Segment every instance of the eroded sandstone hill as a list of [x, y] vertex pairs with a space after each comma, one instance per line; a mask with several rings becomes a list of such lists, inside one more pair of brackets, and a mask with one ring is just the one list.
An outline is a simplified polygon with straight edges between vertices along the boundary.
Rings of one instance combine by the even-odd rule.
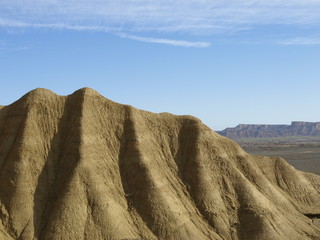
[[112, 102], [91, 89], [83, 88], [68, 96], [59, 96], [46, 89], [36, 89], [9, 106], [2, 107], [0, 111], [0, 239], [49, 239], [114, 239], [126, 239], [197, 240], [211, 239], [224, 240], [303, 239], [320, 239], [320, 229], [310, 217], [320, 214], [320, 177], [295, 170], [282, 159], [252, 156], [243, 151], [236, 143], [215, 133], [196, 118], [189, 116], [175, 116], [167, 113], [155, 114]]

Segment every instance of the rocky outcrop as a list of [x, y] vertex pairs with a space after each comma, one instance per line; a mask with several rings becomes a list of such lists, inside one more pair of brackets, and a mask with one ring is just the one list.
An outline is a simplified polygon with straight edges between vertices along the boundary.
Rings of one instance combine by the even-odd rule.
[[301, 122], [295, 121], [288, 125], [271, 125], [249, 124], [241, 124], [234, 128], [226, 128], [225, 130], [216, 132], [222, 135], [232, 139], [247, 138], [273, 138], [280, 137], [303, 136], [320, 136], [320, 122]]
[[113, 239], [208, 240], [256, 240], [319, 239], [320, 229], [308, 216], [315, 216], [320, 213], [320, 177], [295, 170], [281, 158], [260, 157], [247, 154], [234, 142], [215, 133], [196, 118], [189, 116], [177, 116], [169, 114], [155, 114], [112, 102], [91, 89], [84, 88], [68, 96], [59, 96], [47, 90], [37, 88], [14, 103], [0, 109], [0, 238], [28, 240], [35, 239]]

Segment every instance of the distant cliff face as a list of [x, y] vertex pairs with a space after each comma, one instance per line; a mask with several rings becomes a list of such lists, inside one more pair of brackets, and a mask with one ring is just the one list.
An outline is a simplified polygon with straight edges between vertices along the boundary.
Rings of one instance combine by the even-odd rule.
[[217, 133], [222, 135], [233, 139], [246, 138], [258, 138], [279, 137], [302, 136], [320, 136], [320, 122], [298, 122], [296, 121], [291, 123], [291, 125], [270, 125], [248, 124], [241, 124], [234, 128], [227, 128], [224, 130]]

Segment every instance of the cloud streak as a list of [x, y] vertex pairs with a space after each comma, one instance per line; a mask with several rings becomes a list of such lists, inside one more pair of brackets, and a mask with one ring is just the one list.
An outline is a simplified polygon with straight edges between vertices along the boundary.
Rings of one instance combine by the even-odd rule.
[[208, 42], [194, 42], [178, 40], [167, 39], [157, 38], [140, 37], [140, 36], [131, 35], [123, 33], [118, 33], [120, 34], [116, 34], [120, 37], [138, 41], [150, 43], [156, 43], [169, 45], [185, 47], [190, 47], [205, 48], [210, 46], [211, 44]]
[[295, 38], [283, 40], [282, 40], [277, 43], [284, 45], [320, 45], [320, 37], [302, 37], [298, 38]]
[[23, 46], [15, 46], [17, 45], [7, 43], [6, 41], [0, 40], [0, 52], [9, 51], [22, 51], [27, 50], [30, 48]]
[[[52, 24], [26, 23], [22, 22], [3, 19], [0, 18], [0, 26], [11, 27], [39, 28], [43, 28], [58, 29], [62, 30], [64, 29], [78, 31], [88, 31], [111, 32], [117, 32], [121, 29], [117, 28], [113, 28], [101, 26], [86, 26], [76, 25], [56, 24]], [[190, 41], [178, 40], [158, 38], [154, 38], [144, 37], [122, 33], [116, 33], [115, 35], [119, 36], [119, 37], [143, 42], [152, 43], [164, 44], [168, 45], [184, 47], [188, 47], [203, 48], [210, 47], [211, 43], [207, 42], [194, 42]], [[0, 46], [1, 48], [1, 41]]]

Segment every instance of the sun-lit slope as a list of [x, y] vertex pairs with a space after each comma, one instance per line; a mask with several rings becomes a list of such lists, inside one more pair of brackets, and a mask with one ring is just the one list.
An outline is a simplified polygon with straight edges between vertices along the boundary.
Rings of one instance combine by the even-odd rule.
[[155, 114], [112, 102], [91, 89], [83, 88], [68, 96], [59, 96], [46, 89], [37, 89], [27, 94], [16, 102], [0, 109], [0, 239], [135, 239], [177, 239], [181, 240], [222, 239], [273, 239], [319, 239], [320, 231], [305, 214], [320, 214], [320, 176], [297, 171], [280, 158], [257, 157], [247, 154], [234, 142], [215, 133], [196, 118], [189, 116], [177, 116], [165, 113]]

